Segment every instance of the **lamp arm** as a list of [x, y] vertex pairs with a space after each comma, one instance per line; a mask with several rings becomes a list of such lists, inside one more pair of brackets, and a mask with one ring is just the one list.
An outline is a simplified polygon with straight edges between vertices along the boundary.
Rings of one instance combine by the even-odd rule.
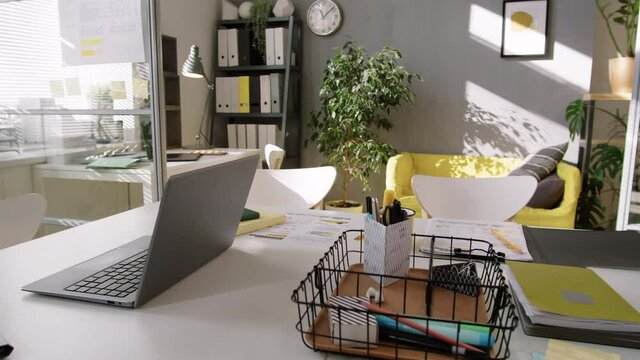
[[204, 72], [204, 70], [202, 74], [210, 90], [212, 90], [214, 89], [214, 85], [209, 79]]
[[[205, 140], [207, 145], [213, 145], [212, 142], [213, 139], [209, 140], [209, 135], [204, 133], [202, 129], [203, 125], [204, 125], [208, 118], [208, 112], [211, 100], [211, 96], [213, 88], [213, 87], [209, 82], [209, 87], [210, 91], [207, 92], [207, 98], [206, 98], [203, 116], [199, 128], [199, 133]], [[206, 132], [208, 132], [209, 129], [205, 129]]]

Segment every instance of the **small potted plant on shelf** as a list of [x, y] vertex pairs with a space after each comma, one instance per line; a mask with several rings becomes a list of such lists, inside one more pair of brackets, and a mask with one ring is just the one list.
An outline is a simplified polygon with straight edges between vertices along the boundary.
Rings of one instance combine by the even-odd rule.
[[[637, 21], [640, 4], [640, 0], [617, 0], [618, 6], [614, 5], [610, 7], [614, 1], [595, 0], [599, 12], [605, 21], [609, 35], [616, 50], [617, 56], [616, 58], [609, 59], [609, 79], [613, 93], [630, 93], [633, 87], [632, 82], [633, 78]], [[612, 26], [618, 24], [624, 27], [625, 33], [625, 42], [621, 43], [615, 38]]]
[[253, 36], [252, 44], [253, 48], [259, 52], [263, 59], [263, 61], [266, 61], [265, 39], [266, 35], [265, 33], [267, 21], [273, 9], [273, 4], [265, 0], [258, 0], [250, 9], [250, 17], [247, 26], [251, 28]]
[[360, 181], [365, 191], [369, 189], [369, 176], [378, 171], [380, 166], [396, 153], [394, 148], [380, 139], [376, 134], [375, 129], [390, 130], [393, 126], [388, 116], [392, 108], [396, 108], [404, 102], [413, 103], [415, 96], [409, 85], [414, 77], [421, 78], [398, 63], [401, 58], [399, 51], [391, 47], [386, 47], [370, 56], [364, 48], [353, 42], [347, 42], [327, 63], [319, 94], [321, 106], [320, 110], [311, 112], [311, 119], [308, 125], [311, 131], [310, 135], [305, 144], [310, 141], [316, 143], [318, 149], [330, 165], [337, 167], [342, 175], [342, 199], [327, 202], [328, 206], [343, 209], [355, 208], [355, 211], [362, 212], [362, 204], [348, 200], [348, 191], [351, 181], [355, 179]]

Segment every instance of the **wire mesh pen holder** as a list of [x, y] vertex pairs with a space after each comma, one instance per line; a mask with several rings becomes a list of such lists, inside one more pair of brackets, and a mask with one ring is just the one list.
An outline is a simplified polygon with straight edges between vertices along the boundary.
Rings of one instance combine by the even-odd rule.
[[371, 273], [395, 276], [374, 277], [375, 282], [380, 282], [383, 287], [390, 285], [397, 281], [402, 277], [407, 277], [410, 265], [411, 239], [411, 220], [407, 220], [386, 226], [372, 219], [366, 217], [365, 222], [365, 231], [366, 237], [363, 241], [364, 243], [364, 272]]
[[[432, 355], [445, 354], [454, 359], [485, 359], [498, 360], [507, 359], [510, 355], [509, 345], [512, 333], [518, 325], [517, 314], [495, 252], [489, 242], [472, 239], [448, 238], [413, 234], [411, 243], [433, 242], [432, 250], [450, 248], [451, 252], [425, 255], [415, 250], [409, 256], [410, 269], [407, 276], [399, 276], [369, 273], [364, 270], [363, 259], [368, 234], [361, 230], [350, 230], [343, 233], [295, 289], [291, 298], [297, 304], [298, 316], [296, 328], [300, 333], [304, 344], [311, 349], [373, 358], [396, 359], [433, 359]], [[385, 295], [381, 304], [370, 299], [370, 303], [394, 313], [380, 319], [380, 312], [365, 307], [355, 310], [331, 300], [337, 297], [357, 298], [364, 297], [369, 287], [374, 287]], [[459, 344], [466, 342], [484, 351], [479, 353], [441, 341], [425, 333], [409, 334], [401, 330], [400, 317], [420, 324], [425, 328], [445, 332]], [[456, 279], [435, 277], [429, 274], [431, 266], [460, 266], [463, 273], [468, 275], [467, 264], [472, 264], [478, 281], [473, 285], [474, 293], [469, 294], [469, 283], [466, 278], [460, 282]], [[366, 320], [368, 326], [359, 329], [357, 338], [348, 327], [352, 325], [344, 318], [353, 317], [354, 311], [361, 314], [361, 319], [369, 319], [372, 314], [377, 320], [377, 333], [370, 329], [370, 320]], [[484, 336], [473, 343], [468, 338], [476, 327], [484, 329]], [[382, 286], [383, 281], [373, 281], [377, 278], [393, 278], [393, 283], [386, 287]], [[454, 241], [466, 241], [468, 245], [453, 247]], [[364, 235], [365, 241], [354, 241]]]

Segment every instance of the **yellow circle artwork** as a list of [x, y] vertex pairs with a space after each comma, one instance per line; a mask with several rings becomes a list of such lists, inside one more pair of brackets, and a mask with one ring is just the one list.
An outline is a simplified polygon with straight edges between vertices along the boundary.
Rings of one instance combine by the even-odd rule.
[[523, 31], [527, 29], [532, 28], [533, 22], [533, 16], [526, 12], [522, 11], [518, 11], [513, 13], [511, 17], [512, 27], [512, 31], [517, 32]]

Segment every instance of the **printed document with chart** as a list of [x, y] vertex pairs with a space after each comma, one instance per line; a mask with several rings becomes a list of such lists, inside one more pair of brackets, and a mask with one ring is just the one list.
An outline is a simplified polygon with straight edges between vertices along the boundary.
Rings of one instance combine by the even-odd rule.
[[[531, 261], [533, 260], [527, 248], [523, 230], [521, 225], [514, 222], [499, 222], [475, 221], [440, 218], [432, 218], [428, 220], [425, 235], [433, 235], [450, 238], [471, 238], [477, 240], [482, 240], [491, 243], [495, 251], [504, 253], [506, 258], [510, 260], [518, 260]], [[449, 253], [453, 244], [453, 249], [459, 248], [463, 251], [468, 250], [470, 246], [469, 241], [463, 240], [447, 240], [438, 238], [435, 243], [434, 253]], [[430, 241], [424, 241], [420, 248], [421, 252], [429, 252], [431, 246]], [[486, 250], [486, 246], [482, 247], [481, 243], [473, 243], [472, 247]]]

